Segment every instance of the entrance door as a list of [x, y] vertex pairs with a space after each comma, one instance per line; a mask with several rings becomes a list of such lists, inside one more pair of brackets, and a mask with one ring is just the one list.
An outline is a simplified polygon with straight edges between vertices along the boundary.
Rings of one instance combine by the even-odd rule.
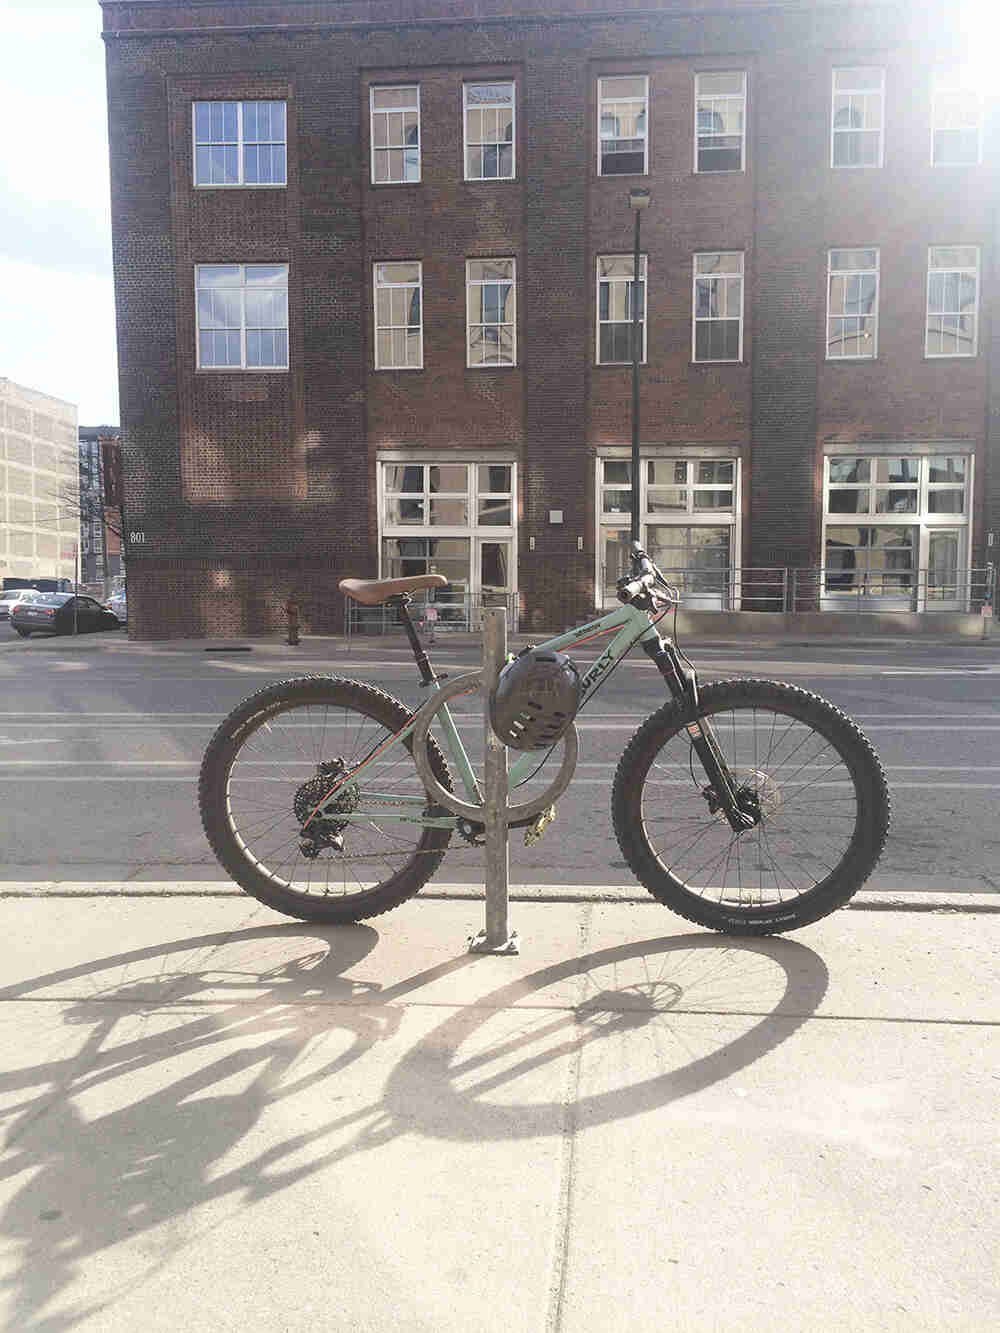
[[[512, 539], [476, 538], [479, 602], [481, 606], [510, 606], [510, 595], [514, 592], [513, 581]], [[513, 624], [508, 628], [515, 628]]]
[[961, 575], [961, 553], [963, 529], [931, 529], [928, 534], [926, 605], [927, 610], [967, 610], [969, 593], [967, 582]]

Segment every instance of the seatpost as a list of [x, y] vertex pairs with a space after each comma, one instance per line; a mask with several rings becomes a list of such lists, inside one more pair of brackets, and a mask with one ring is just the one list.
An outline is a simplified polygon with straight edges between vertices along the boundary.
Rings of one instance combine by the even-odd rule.
[[432, 684], [436, 678], [426, 654], [419, 640], [408, 609], [411, 599], [409, 595], [405, 593], [388, 598], [386, 603], [399, 609], [403, 623], [416, 663], [421, 674], [421, 685], [426, 687]]

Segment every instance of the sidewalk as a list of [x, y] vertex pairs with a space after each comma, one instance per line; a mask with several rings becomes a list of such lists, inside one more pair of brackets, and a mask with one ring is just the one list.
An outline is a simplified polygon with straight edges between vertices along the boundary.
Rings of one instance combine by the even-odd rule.
[[976, 912], [844, 911], [786, 938], [751, 942], [702, 933], [653, 903], [516, 902], [511, 917], [523, 940], [520, 957], [469, 957], [464, 944], [482, 922], [481, 902], [423, 897], [369, 924], [339, 929], [290, 922], [244, 897], [177, 896], [0, 899], [0, 927], [7, 942], [0, 1011], [7, 1152], [0, 1202], [4, 1327], [22, 1333], [153, 1331], [496, 1333], [703, 1333], [712, 1330], [988, 1330], [1000, 1325], [996, 1254], [997, 950], [991, 917]]

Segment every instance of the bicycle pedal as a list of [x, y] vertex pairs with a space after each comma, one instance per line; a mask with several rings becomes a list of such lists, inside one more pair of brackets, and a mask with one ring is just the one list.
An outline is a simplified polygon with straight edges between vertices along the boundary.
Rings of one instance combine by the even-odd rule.
[[531, 824], [526, 827], [524, 835], [524, 845], [528, 847], [540, 840], [546, 829], [556, 818], [556, 805], [551, 805], [545, 810], [541, 812]]

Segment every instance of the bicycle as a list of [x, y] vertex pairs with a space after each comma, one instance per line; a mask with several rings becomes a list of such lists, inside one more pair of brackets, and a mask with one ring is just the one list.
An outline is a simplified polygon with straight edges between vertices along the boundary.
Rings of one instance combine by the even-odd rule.
[[[629, 651], [639, 644], [665, 680], [670, 698], [638, 727], [618, 762], [611, 795], [613, 826], [624, 857], [636, 877], [657, 900], [692, 922], [723, 932], [758, 936], [782, 932], [816, 921], [847, 902], [870, 875], [883, 849], [891, 816], [889, 794], [881, 762], [859, 726], [829, 702], [790, 683], [735, 678], [700, 686], [694, 666], [672, 638], [660, 637], [659, 626], [680, 598], [639, 545], [632, 545], [632, 572], [618, 581], [620, 608], [537, 646], [558, 651], [610, 633], [615, 636], [582, 675], [582, 709]], [[383, 581], [341, 580], [341, 589], [363, 603], [397, 608], [430, 700], [417, 710], [369, 684], [340, 677], [310, 676], [271, 684], [247, 698], [219, 726], [205, 752], [199, 782], [199, 805], [206, 834], [221, 864], [247, 893], [282, 913], [313, 922], [351, 923], [391, 910], [417, 893], [438, 868], [454, 834], [477, 843], [483, 830], [481, 789], [449, 708], [450, 700], [481, 687], [478, 671], [443, 684], [418, 639], [408, 609], [412, 594], [445, 583], [440, 574]], [[579, 746], [573, 725], [562, 739], [563, 754], [557, 778], [542, 795], [518, 802], [517, 791], [553, 752], [521, 753], [509, 767], [509, 826], [541, 832], [553, 801], [571, 782]], [[435, 719], [466, 798], [457, 796], [445, 753], [430, 730]]]

